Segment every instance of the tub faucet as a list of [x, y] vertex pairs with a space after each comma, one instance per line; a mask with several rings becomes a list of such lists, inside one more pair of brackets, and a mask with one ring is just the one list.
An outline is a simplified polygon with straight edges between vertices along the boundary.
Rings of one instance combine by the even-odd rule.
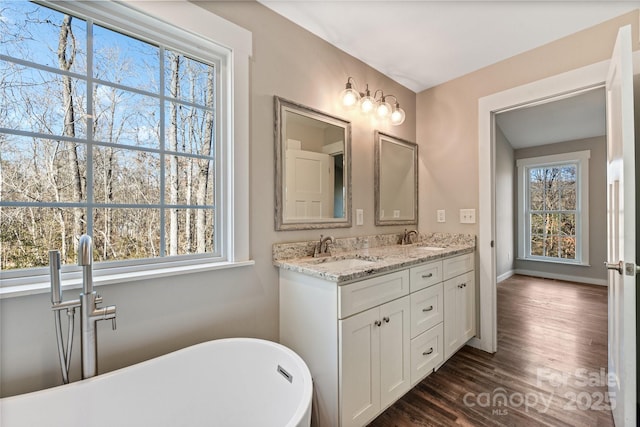
[[329, 244], [333, 244], [336, 240], [331, 236], [324, 237], [321, 235], [318, 243], [316, 244], [313, 257], [327, 257], [332, 255], [329, 249]]
[[419, 235], [418, 234], [417, 230], [413, 230], [407, 231], [407, 229], [405, 229], [402, 237], [401, 244], [404, 245], [408, 245], [413, 243], [411, 236], [413, 235], [417, 237]]
[[83, 283], [83, 291], [80, 295], [81, 321], [81, 353], [82, 375], [83, 379], [96, 376], [98, 372], [97, 365], [97, 334], [96, 325], [97, 321], [111, 319], [113, 331], [116, 329], [116, 306], [109, 306], [98, 309], [97, 304], [101, 302], [101, 299], [93, 289], [92, 272], [92, 241], [91, 237], [87, 235], [82, 235], [79, 241], [78, 250], [78, 265], [82, 267]]

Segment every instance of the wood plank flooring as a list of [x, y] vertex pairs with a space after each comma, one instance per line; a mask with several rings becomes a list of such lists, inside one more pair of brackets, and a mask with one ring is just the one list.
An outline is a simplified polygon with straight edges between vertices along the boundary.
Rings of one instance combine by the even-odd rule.
[[515, 276], [499, 284], [497, 292], [498, 312], [498, 352], [492, 355], [466, 346], [372, 422], [369, 427], [446, 426], [580, 426], [597, 427], [614, 426], [607, 394], [607, 287], [580, 284], [521, 276]]

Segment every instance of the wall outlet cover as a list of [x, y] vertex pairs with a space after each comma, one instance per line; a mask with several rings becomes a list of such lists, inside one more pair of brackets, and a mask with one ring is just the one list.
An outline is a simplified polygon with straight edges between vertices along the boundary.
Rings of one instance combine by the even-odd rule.
[[445, 215], [445, 210], [437, 210], [437, 221], [438, 223], [442, 223], [446, 222]]
[[363, 225], [363, 209], [356, 209], [356, 225], [361, 226]]

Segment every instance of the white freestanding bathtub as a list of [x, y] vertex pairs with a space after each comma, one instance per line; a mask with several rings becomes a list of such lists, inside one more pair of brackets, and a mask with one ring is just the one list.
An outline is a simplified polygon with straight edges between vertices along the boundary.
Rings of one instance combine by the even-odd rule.
[[309, 426], [311, 417], [312, 383], [310, 372], [302, 359], [290, 349], [274, 342], [247, 338], [232, 338], [206, 342], [128, 367], [92, 378], [53, 388], [0, 399], [0, 426], [5, 427], [44, 427], [49, 426], [80, 427], [136, 427], [179, 426], [260, 427]]

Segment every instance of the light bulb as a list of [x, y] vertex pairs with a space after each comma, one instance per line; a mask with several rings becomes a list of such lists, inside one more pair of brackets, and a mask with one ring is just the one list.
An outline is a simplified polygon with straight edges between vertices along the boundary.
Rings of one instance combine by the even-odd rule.
[[379, 104], [376, 109], [376, 113], [379, 118], [386, 118], [390, 115], [392, 110], [391, 106], [387, 101], [386, 103], [385, 98], [382, 98], [381, 102]]
[[369, 95], [364, 97], [363, 97], [360, 103], [360, 107], [362, 112], [365, 113], [370, 113], [374, 108], [375, 104], [375, 100]]
[[367, 114], [371, 112], [374, 109], [375, 105], [375, 99], [371, 96], [370, 91], [367, 84], [366, 89], [364, 95], [360, 102], [360, 106], [361, 112]]
[[345, 90], [341, 91], [340, 97], [345, 108], [350, 109], [355, 108], [360, 98], [360, 94], [357, 91], [353, 89], [351, 83], [347, 82]]
[[399, 125], [403, 123], [405, 119], [406, 114], [405, 114], [404, 110], [399, 107], [399, 103], [396, 103], [393, 110], [391, 114], [391, 123], [394, 125]]

